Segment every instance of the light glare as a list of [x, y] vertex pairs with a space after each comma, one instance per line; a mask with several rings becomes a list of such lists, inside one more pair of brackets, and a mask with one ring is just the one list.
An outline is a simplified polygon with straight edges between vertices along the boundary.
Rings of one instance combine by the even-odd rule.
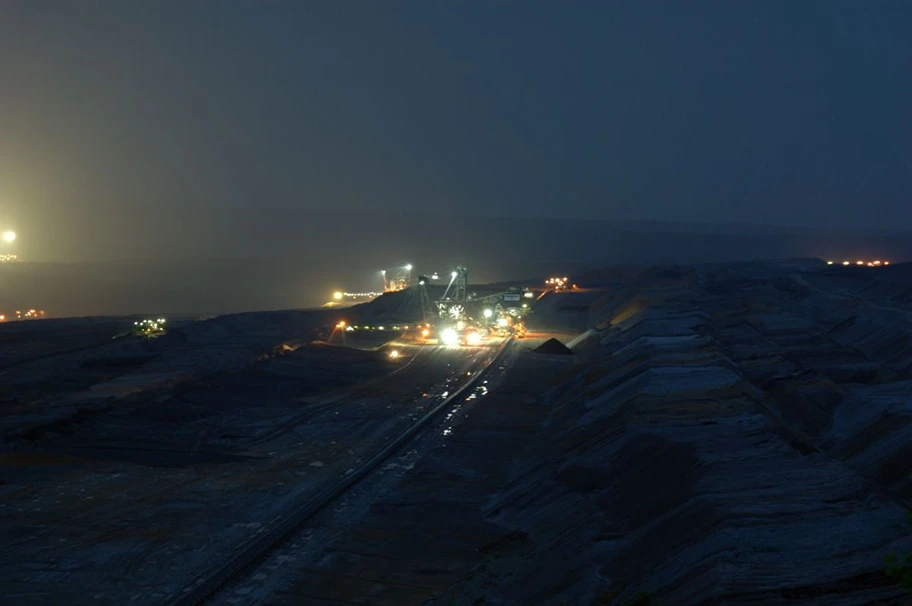
[[458, 334], [453, 328], [447, 328], [442, 331], [441, 336], [441, 340], [445, 345], [449, 346], [456, 345], [458, 341]]

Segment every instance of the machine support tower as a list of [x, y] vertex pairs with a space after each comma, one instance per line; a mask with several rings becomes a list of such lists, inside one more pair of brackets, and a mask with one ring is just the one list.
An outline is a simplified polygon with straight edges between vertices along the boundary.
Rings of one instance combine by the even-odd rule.
[[440, 318], [446, 318], [457, 320], [465, 314], [465, 305], [467, 298], [468, 268], [459, 265], [451, 274], [451, 280], [446, 289], [442, 298], [437, 302], [438, 314]]

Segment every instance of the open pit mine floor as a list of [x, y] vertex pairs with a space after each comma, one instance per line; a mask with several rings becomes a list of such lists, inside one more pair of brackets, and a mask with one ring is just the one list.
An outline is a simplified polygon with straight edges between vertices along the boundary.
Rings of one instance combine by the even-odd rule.
[[[5, 468], [0, 507], [4, 530], [0, 564], [5, 596], [17, 603], [156, 603], [190, 599], [198, 588], [291, 511], [356, 470], [464, 384], [474, 397], [475, 374], [487, 367], [508, 343], [455, 349], [396, 345], [402, 356], [393, 361], [384, 352], [311, 345], [229, 365], [229, 370], [190, 375], [164, 389], [159, 384], [145, 392], [134, 392], [102, 408], [88, 408], [76, 416], [37, 423], [30, 432], [12, 432], [0, 457]], [[146, 386], [147, 375], [140, 369], [104, 381]], [[40, 386], [24, 384], [19, 392], [41, 397]], [[91, 391], [81, 394], [85, 402], [93, 402]], [[22, 416], [34, 423], [35, 411]]]
[[[350, 338], [345, 347], [312, 343], [326, 318], [310, 311], [240, 314], [191, 323], [156, 340], [121, 339], [99, 346], [96, 326], [56, 350], [19, 338], [23, 354], [5, 350], [0, 376], [3, 448], [0, 452], [0, 577], [8, 604], [77, 604], [536, 605], [909, 605], [912, 599], [886, 571], [885, 557], [912, 550], [909, 521], [912, 487], [912, 272], [903, 265], [872, 271], [797, 261], [596, 271], [584, 293], [548, 293], [535, 303], [528, 338], [467, 349], [409, 345], [394, 334]], [[385, 320], [397, 299], [383, 296], [359, 311]], [[403, 355], [394, 361], [385, 353], [393, 346]]]

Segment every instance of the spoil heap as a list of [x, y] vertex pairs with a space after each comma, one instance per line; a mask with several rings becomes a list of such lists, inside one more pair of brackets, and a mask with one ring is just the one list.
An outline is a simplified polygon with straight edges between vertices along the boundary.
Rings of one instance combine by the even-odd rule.
[[538, 347], [533, 350], [536, 353], [554, 355], [572, 355], [575, 353], [555, 338], [551, 338]]

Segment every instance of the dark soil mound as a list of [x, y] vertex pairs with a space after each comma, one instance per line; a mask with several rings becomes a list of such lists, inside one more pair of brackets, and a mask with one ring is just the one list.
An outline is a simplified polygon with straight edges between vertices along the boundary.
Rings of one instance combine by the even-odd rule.
[[575, 353], [555, 338], [552, 338], [533, 350], [535, 353], [550, 354], [572, 355]]

